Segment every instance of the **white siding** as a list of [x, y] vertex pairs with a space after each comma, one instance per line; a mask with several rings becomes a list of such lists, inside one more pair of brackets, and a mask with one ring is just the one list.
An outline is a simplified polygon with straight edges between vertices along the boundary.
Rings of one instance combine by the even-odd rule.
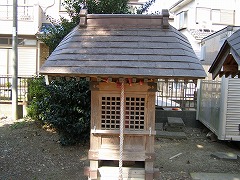
[[0, 54], [1, 58], [0, 63], [0, 75], [4, 75], [8, 74], [7, 69], [7, 67], [6, 69], [8, 62], [7, 64], [8, 56], [8, 49], [0, 49]]
[[226, 139], [239, 140], [240, 140], [240, 133], [239, 129], [240, 121], [240, 79], [229, 79], [228, 90], [227, 106], [226, 121]]
[[32, 75], [36, 74], [36, 68], [37, 70], [36, 61], [36, 48], [22, 48], [18, 50], [18, 57], [19, 61], [18, 66], [18, 72], [19, 76]]
[[[35, 75], [37, 71], [37, 65], [36, 58], [37, 58], [36, 54], [37, 52], [35, 47], [29, 48], [18, 47], [18, 75], [20, 76], [24, 76]], [[7, 74], [11, 75], [12, 73], [12, 49], [0, 49], [0, 54], [1, 58], [0, 65], [0, 75], [7, 75]]]

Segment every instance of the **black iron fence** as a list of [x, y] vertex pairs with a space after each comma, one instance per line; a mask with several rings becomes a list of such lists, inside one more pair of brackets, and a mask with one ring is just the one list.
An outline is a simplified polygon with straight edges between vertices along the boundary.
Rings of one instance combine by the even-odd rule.
[[[11, 101], [12, 99], [12, 76], [8, 75], [4, 76], [0, 76], [0, 99], [2, 102], [5, 101]], [[24, 98], [25, 100], [27, 95], [28, 89], [28, 79], [33, 78], [31, 77], [18, 77], [18, 101], [24, 101]]]

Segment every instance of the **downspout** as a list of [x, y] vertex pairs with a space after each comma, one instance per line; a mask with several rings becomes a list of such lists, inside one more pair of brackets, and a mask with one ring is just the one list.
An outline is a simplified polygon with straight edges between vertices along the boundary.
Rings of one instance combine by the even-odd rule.
[[54, 6], [55, 4], [55, 0], [53, 0], [53, 4], [50, 5], [46, 7], [44, 11], [43, 12], [45, 15], [48, 8], [49, 10], [49, 8]]

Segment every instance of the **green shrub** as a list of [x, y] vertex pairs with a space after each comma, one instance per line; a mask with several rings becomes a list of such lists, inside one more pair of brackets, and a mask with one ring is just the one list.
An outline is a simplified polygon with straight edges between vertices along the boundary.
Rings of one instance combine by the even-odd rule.
[[[35, 97], [35, 99], [41, 100], [36, 102], [33, 98], [33, 108], [39, 108], [36, 113], [42, 122], [49, 125], [57, 131], [60, 137], [60, 143], [63, 145], [72, 145], [77, 143], [86, 141], [89, 139], [90, 127], [90, 104], [91, 100], [90, 96], [89, 83], [83, 79], [77, 80], [73, 78], [67, 81], [63, 78], [52, 81], [49, 86], [44, 86], [46, 91], [46, 95], [41, 95], [39, 99]], [[41, 90], [42, 86], [39, 87]], [[43, 92], [42, 90], [39, 92]]]
[[40, 121], [43, 125], [44, 124], [42, 116], [47, 106], [45, 103], [44, 99], [48, 97], [49, 95], [46, 84], [45, 83], [44, 77], [40, 76], [42, 77], [35, 77], [29, 80], [28, 81], [28, 98], [29, 104], [27, 108], [27, 112], [29, 117], [31, 117], [31, 119]]

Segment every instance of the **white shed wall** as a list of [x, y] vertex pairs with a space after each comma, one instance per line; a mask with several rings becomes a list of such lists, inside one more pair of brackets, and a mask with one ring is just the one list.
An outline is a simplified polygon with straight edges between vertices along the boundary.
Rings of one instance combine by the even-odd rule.
[[197, 119], [218, 136], [218, 139], [223, 140], [227, 140], [240, 141], [240, 79], [222, 78], [222, 82], [210, 81], [201, 81], [198, 96]]
[[227, 109], [226, 114], [226, 139], [235, 140], [240, 141], [240, 99], [240, 79], [228, 79], [228, 90], [226, 107], [225, 108]]

